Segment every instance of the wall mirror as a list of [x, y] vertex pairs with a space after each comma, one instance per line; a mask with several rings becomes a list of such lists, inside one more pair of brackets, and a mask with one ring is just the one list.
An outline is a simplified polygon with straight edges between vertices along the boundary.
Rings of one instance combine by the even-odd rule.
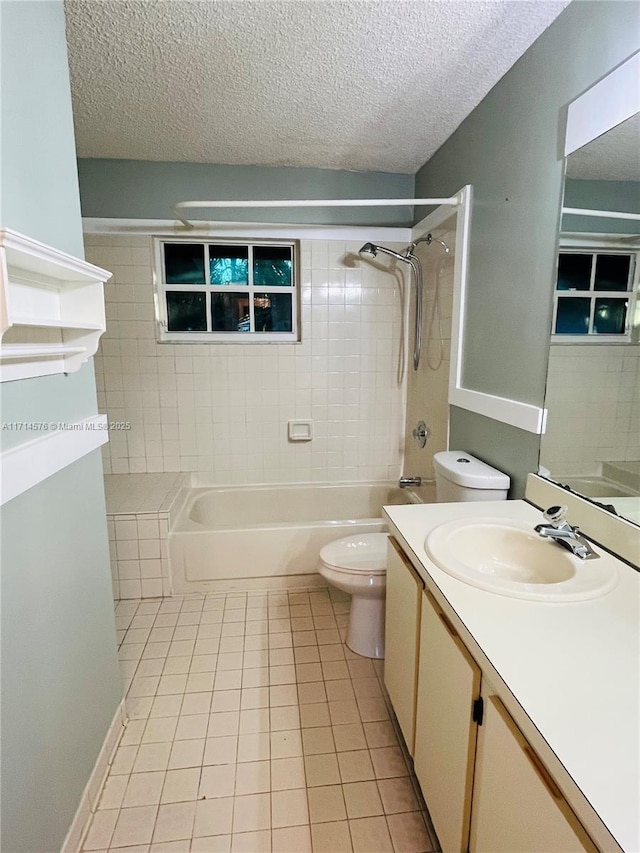
[[[597, 119], [591, 131], [583, 122], [577, 132], [569, 111], [567, 129], [568, 151], [557, 268], [545, 406], [548, 411], [547, 429], [541, 440], [540, 470], [543, 475], [594, 501], [612, 507], [618, 514], [640, 525], [640, 118], [639, 105], [628, 101], [619, 111], [603, 118], [596, 95], [611, 99], [606, 78], [577, 101], [592, 99], [588, 109]], [[615, 92], [620, 93], [620, 70], [637, 74], [638, 54], [610, 76]]]

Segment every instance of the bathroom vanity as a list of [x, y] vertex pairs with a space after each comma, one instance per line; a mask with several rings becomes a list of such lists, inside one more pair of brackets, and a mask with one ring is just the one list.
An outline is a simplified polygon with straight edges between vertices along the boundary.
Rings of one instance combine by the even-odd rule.
[[385, 682], [443, 851], [561, 853], [577, 850], [640, 851], [640, 572], [595, 545], [598, 559], [581, 561], [575, 571], [588, 574], [596, 565], [600, 574], [614, 577], [590, 597], [550, 600], [521, 598], [489, 591], [458, 579], [438, 566], [424, 545], [432, 530], [455, 520], [500, 518], [518, 528], [541, 524], [541, 512], [525, 501], [396, 506], [384, 508], [390, 531], [388, 556]]

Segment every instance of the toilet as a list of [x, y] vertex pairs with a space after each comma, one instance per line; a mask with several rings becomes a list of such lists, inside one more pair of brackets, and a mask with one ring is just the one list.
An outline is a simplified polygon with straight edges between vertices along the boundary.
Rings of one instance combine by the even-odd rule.
[[[369, 533], [342, 538], [326, 545], [321, 549], [319, 572], [330, 584], [351, 595], [351, 607], [346, 643], [351, 650], [364, 657], [380, 659], [384, 657], [384, 633], [387, 545], [387, 533]], [[508, 476], [462, 451], [442, 451], [434, 455], [433, 460], [436, 477], [436, 502], [506, 500], [510, 481]]]

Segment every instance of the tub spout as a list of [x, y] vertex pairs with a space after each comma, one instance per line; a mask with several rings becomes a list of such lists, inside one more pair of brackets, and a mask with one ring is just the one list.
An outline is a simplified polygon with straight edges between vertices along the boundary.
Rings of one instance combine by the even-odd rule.
[[406, 477], [402, 476], [399, 480], [399, 488], [405, 488], [411, 486], [419, 487], [422, 483], [422, 478], [418, 476], [416, 477]]

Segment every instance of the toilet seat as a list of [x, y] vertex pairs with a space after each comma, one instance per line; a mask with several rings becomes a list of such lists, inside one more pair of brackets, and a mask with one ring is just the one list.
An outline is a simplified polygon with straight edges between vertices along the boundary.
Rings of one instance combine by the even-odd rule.
[[384, 575], [386, 571], [387, 547], [388, 537], [386, 533], [371, 533], [352, 536], [337, 540], [325, 545], [320, 552], [320, 558], [323, 563], [334, 570], [350, 574]]

